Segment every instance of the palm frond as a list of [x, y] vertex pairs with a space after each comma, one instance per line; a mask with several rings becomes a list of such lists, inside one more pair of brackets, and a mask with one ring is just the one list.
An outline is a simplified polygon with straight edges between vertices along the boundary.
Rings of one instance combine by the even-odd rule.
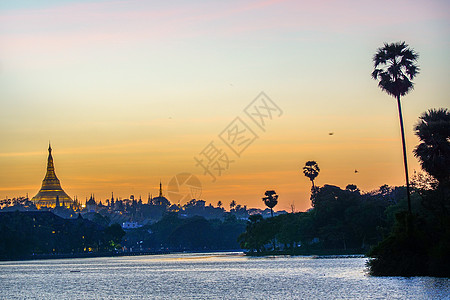
[[390, 43], [392, 44], [385, 43], [384, 47], [377, 49], [377, 51], [373, 58], [374, 66], [374, 70], [371, 74], [373, 79], [379, 80], [378, 86], [389, 95], [396, 97], [406, 95], [409, 91], [413, 89], [413, 85], [412, 81], [419, 72], [419, 67], [415, 63], [419, 55], [404, 42]]
[[371, 75], [373, 79], [377, 79], [378, 77], [378, 75], [380, 71], [380, 69], [374, 69], [374, 70]]
[[441, 108], [439, 109], [431, 109], [420, 115], [418, 123], [414, 126], [415, 133], [422, 142], [413, 150], [414, 155], [418, 158], [422, 168], [435, 178], [441, 183], [450, 184], [450, 113], [447, 108]]

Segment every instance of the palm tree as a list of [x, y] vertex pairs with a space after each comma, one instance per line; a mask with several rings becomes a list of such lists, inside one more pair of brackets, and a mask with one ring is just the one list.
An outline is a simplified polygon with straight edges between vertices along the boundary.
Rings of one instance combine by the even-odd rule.
[[418, 122], [414, 127], [415, 133], [422, 142], [414, 149], [414, 155], [418, 158], [423, 169], [431, 175], [438, 181], [440, 185], [450, 185], [450, 112], [445, 108], [439, 109], [430, 109], [421, 115]]
[[266, 191], [265, 194], [266, 197], [263, 197], [262, 200], [264, 201], [265, 205], [269, 207], [271, 211], [271, 217], [273, 217], [273, 207], [277, 205], [278, 201], [277, 202], [278, 196], [275, 191], [271, 190], [270, 191]]
[[413, 50], [404, 42], [398, 42], [389, 44], [385, 43], [384, 47], [377, 49], [377, 53], [373, 56], [374, 70], [371, 75], [374, 80], [379, 80], [378, 86], [389, 95], [393, 96], [397, 101], [401, 132], [403, 151], [404, 165], [406, 180], [406, 187], [408, 203], [408, 210], [411, 215], [410, 189], [407, 162], [405, 137], [401, 107], [400, 97], [405, 95], [412, 90], [414, 85], [412, 81], [419, 72], [419, 67], [415, 64], [418, 58], [418, 54]]
[[219, 200], [217, 204], [218, 208], [221, 208], [223, 204], [222, 201]]
[[235, 200], [232, 200], [230, 203], [230, 212], [237, 204]]
[[310, 179], [312, 183], [312, 190], [315, 188], [314, 181], [315, 178], [319, 175], [320, 169], [316, 161], [307, 161], [305, 164], [304, 168], [303, 166], [303, 171], [304, 175]]

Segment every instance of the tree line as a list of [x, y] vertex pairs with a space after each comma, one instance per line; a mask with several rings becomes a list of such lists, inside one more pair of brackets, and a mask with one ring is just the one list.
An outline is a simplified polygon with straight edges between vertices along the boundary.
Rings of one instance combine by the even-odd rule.
[[207, 219], [201, 216], [197, 216], [186, 218], [182, 218], [175, 212], [167, 212], [162, 219], [155, 223], [147, 225], [137, 229], [128, 230], [124, 240], [123, 245], [132, 250], [146, 250], [157, 251], [161, 250], [172, 251], [202, 251], [225, 250], [233, 250], [240, 249], [236, 238], [245, 230], [246, 222], [242, 220], [237, 219], [234, 214], [228, 214], [223, 220], [217, 219]]
[[239, 237], [241, 247], [248, 250], [250, 254], [264, 254], [277, 252], [288, 254], [346, 253], [364, 253], [381, 240], [393, 221], [385, 212], [387, 208], [394, 205], [401, 206], [404, 201], [402, 194], [405, 188], [399, 187], [395, 188], [384, 186], [375, 191], [368, 193], [363, 193], [354, 185], [350, 184], [344, 189], [332, 185], [314, 186], [311, 198], [313, 208], [305, 212], [287, 214], [265, 219], [260, 215], [254, 215], [250, 216], [245, 232]]
[[31, 212], [0, 212], [0, 259], [19, 259], [37, 257], [40, 255], [56, 254], [74, 254], [94, 252], [109, 252], [121, 247], [120, 243], [125, 233], [117, 223], [110, 226], [102, 226], [81, 217], [77, 219], [64, 219], [55, 215], [50, 212], [41, 211]]

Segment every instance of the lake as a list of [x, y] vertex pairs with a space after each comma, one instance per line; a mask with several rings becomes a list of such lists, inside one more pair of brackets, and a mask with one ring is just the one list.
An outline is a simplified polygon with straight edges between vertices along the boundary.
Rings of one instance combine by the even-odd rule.
[[450, 279], [444, 278], [418, 277], [409, 278], [395, 277], [372, 277], [366, 274], [365, 265], [367, 258], [346, 258], [318, 259], [310, 257], [246, 257], [239, 253], [203, 253], [201, 254], [172, 254], [164, 255], [45, 260], [6, 262], [0, 262], [0, 299], [7, 299], [450, 299]]

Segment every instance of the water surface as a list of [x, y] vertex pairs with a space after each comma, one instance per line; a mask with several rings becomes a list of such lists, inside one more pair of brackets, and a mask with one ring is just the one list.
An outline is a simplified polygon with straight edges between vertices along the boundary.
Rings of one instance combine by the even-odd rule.
[[15, 262], [0, 262], [0, 299], [7, 299], [450, 299], [450, 279], [425, 277], [402, 278], [394, 277], [371, 277], [366, 274], [365, 266], [366, 258], [314, 259], [310, 257], [246, 257], [237, 253], [212, 253], [210, 254], [178, 254], [147, 256], [46, 260]]

